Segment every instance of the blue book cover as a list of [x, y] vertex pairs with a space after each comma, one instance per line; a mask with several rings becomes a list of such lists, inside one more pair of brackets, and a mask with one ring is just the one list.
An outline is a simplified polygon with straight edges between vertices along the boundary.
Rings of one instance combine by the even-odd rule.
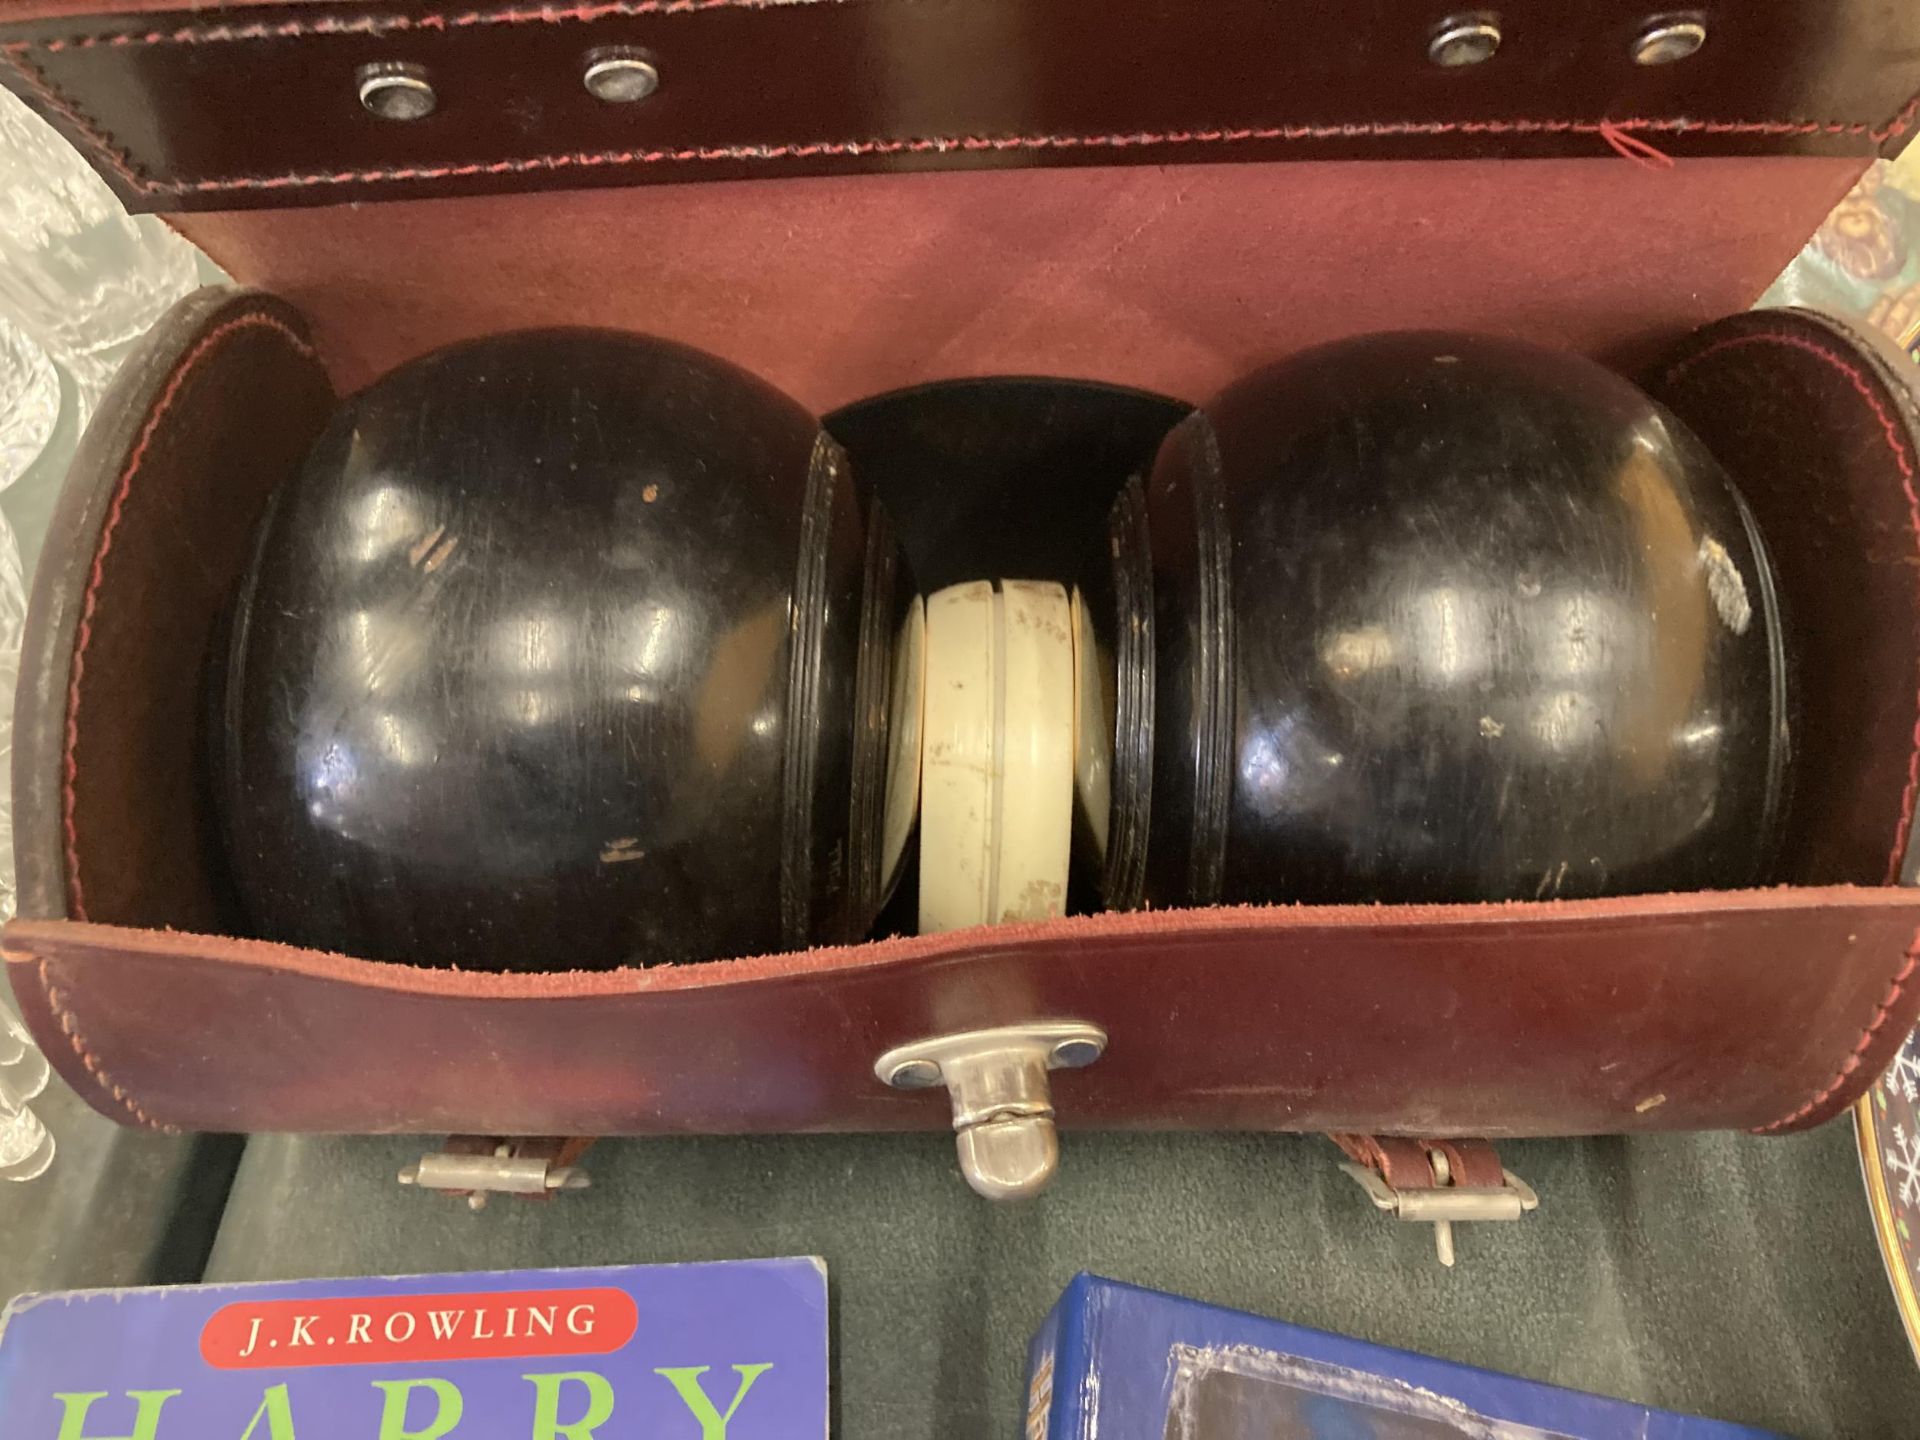
[[61, 1293], [20, 1297], [0, 1319], [0, 1435], [7, 1440], [630, 1440], [826, 1440], [828, 1424], [828, 1318], [826, 1273], [821, 1260], [801, 1258], [694, 1264], [521, 1271]]
[[1032, 1342], [1024, 1440], [1463, 1440], [1778, 1440], [1767, 1432], [1668, 1412], [1473, 1368], [1082, 1274], [1071, 1283]]

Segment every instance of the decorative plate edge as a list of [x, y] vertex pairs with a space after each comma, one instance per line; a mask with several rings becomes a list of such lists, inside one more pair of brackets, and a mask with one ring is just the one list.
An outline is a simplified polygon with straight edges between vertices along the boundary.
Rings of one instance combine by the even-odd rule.
[[1856, 1148], [1881, 1256], [1912, 1352], [1920, 1364], [1920, 1303], [1895, 1230], [1891, 1202], [1884, 1172], [1879, 1162], [1880, 1143], [1877, 1119], [1873, 1108], [1878, 1081], [1853, 1106]]

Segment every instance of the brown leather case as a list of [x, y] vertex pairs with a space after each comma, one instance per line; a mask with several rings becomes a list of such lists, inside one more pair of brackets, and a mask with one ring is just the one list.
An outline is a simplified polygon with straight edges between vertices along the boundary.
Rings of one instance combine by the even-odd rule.
[[[1920, 894], [1902, 888], [1920, 765], [1920, 418], [1895, 364], [1838, 324], [1789, 311], [1739, 317], [1673, 338], [1751, 300], [1870, 156], [1911, 129], [1920, 13], [1859, 0], [1813, 44], [1807, 6], [1760, 0], [1722, 18], [1698, 60], [1652, 70], [1621, 59], [1642, 13], [1626, 5], [1502, 7], [1510, 41], [1481, 73], [1437, 74], [1403, 6], [1123, 5], [1044, 0], [965, 6], [886, 0], [758, 6], [707, 0], [457, 12], [307, 5], [98, 17], [80, 0], [0, 0], [0, 72], [84, 146], [133, 203], [164, 210], [255, 290], [195, 296], [151, 338], [102, 406], [76, 461], [37, 575], [16, 714], [15, 783], [21, 910], [4, 935], [15, 990], [56, 1065], [103, 1111], [127, 1123], [186, 1128], [580, 1134], [944, 1126], [943, 1101], [889, 1092], [870, 1070], [882, 1050], [925, 1035], [1054, 1016], [1097, 1022], [1112, 1042], [1099, 1066], [1059, 1082], [1065, 1122], [1500, 1136], [1714, 1126], [1791, 1130], [1837, 1114], [1884, 1064], [1920, 1008]], [[1276, 908], [1113, 915], [653, 971], [517, 976], [417, 970], [224, 936], [221, 873], [195, 771], [203, 665], [252, 522], [347, 388], [443, 340], [526, 323], [587, 321], [643, 328], [718, 350], [821, 408], [933, 376], [1026, 371], [1134, 382], [1194, 401], [1243, 368], [1329, 334], [1412, 323], [1488, 328], [1654, 363], [1641, 376], [1734, 469], [1771, 540], [1805, 645], [1802, 798], [1782, 889], [1500, 905]], [[613, 117], [579, 91], [579, 54], [610, 40], [652, 48], [664, 74], [660, 108]], [[381, 58], [428, 64], [444, 105], [417, 129], [371, 121], [352, 101], [354, 67]], [[1682, 157], [1670, 170], [1609, 155], [1622, 136]], [[1322, 76], [1283, 41], [1341, 59]]]

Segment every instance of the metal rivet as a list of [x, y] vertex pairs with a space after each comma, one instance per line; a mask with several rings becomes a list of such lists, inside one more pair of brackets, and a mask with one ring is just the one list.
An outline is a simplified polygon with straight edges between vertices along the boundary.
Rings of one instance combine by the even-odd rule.
[[1101, 1057], [1102, 1047], [1089, 1039], [1070, 1039], [1061, 1042], [1054, 1047], [1051, 1053], [1053, 1067], [1066, 1069], [1083, 1068], [1093, 1063]]
[[1442, 68], [1459, 68], [1480, 64], [1492, 58], [1501, 44], [1502, 33], [1496, 16], [1484, 12], [1451, 17], [1441, 23], [1433, 32], [1428, 51], [1429, 59]]
[[582, 83], [593, 97], [604, 102], [624, 104], [642, 100], [656, 92], [660, 82], [659, 71], [643, 51], [623, 47], [608, 47], [588, 52]]
[[914, 1060], [899, 1065], [887, 1075], [887, 1083], [894, 1088], [905, 1089], [929, 1088], [939, 1084], [942, 1077], [941, 1067], [936, 1063], [926, 1060]]
[[1708, 35], [1704, 21], [1696, 16], [1668, 16], [1651, 20], [1632, 43], [1631, 54], [1634, 62], [1645, 67], [1668, 64], [1690, 57], [1703, 46]]
[[356, 73], [357, 95], [362, 106], [370, 113], [383, 120], [398, 121], [418, 120], [432, 113], [437, 106], [437, 96], [423, 66], [402, 62], [380, 62], [361, 66]]

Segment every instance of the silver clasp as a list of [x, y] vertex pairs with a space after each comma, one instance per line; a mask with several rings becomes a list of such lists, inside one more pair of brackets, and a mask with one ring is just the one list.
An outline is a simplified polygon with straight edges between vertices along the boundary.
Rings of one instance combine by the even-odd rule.
[[1048, 1077], [1052, 1070], [1089, 1066], [1103, 1054], [1108, 1038], [1100, 1027], [1077, 1020], [1045, 1021], [938, 1036], [889, 1049], [874, 1063], [875, 1075], [897, 1089], [922, 1089], [944, 1084], [949, 1091], [960, 1168], [972, 1189], [987, 1198], [1001, 1201], [1039, 1194], [1050, 1182], [1058, 1169], [1058, 1140]]

